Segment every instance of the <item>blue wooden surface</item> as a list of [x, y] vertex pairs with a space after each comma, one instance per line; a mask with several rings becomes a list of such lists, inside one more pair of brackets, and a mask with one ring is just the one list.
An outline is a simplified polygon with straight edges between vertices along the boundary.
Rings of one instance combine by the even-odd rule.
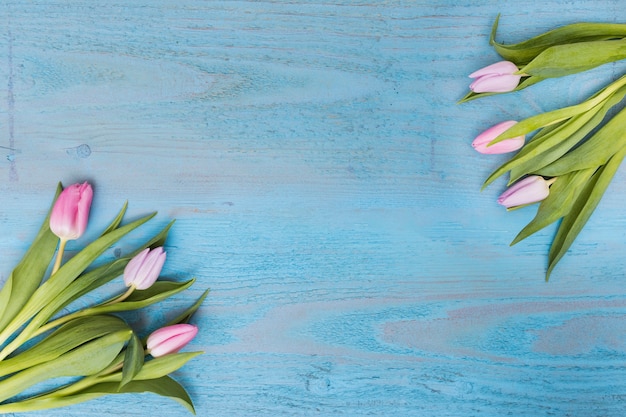
[[[32, 240], [58, 182], [93, 181], [96, 190], [90, 236], [95, 236], [128, 198], [133, 217], [159, 209], [157, 221], [107, 252], [122, 252], [173, 218], [178, 219], [168, 241], [167, 275], [179, 280], [198, 277], [193, 290], [173, 299], [151, 317], [167, 317], [210, 286], [212, 293], [195, 319], [202, 332], [187, 349], [207, 352], [174, 374], [189, 390], [200, 416], [383, 416], [623, 416], [626, 409], [626, 294], [624, 283], [626, 243], [626, 173], [622, 168], [590, 222], [546, 284], [543, 280], [552, 227], [511, 248], [507, 245], [534, 213], [534, 208], [508, 213], [494, 202], [505, 183], [499, 182], [480, 193], [481, 182], [506, 157], [478, 155], [469, 145], [474, 136], [495, 123], [577, 103], [626, 70], [624, 64], [610, 64], [582, 75], [546, 82], [519, 93], [458, 105], [454, 103], [467, 91], [469, 73], [498, 59], [487, 38], [496, 14], [502, 13], [498, 39], [511, 44], [560, 25], [581, 21], [626, 22], [626, 13], [621, 0], [473, 1], [202, 1], [198, 0], [58, 1], [3, 1], [0, 5], [0, 224], [0, 280], [4, 281]], [[152, 395], [124, 395], [101, 399], [68, 409], [29, 414], [33, 416], [188, 415], [182, 406]], [[90, 237], [68, 248], [74, 251]]]

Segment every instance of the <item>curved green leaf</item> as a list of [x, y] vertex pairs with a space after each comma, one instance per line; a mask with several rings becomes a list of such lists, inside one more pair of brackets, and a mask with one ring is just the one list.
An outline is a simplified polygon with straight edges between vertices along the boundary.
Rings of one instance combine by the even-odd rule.
[[191, 413], [195, 414], [194, 406], [191, 399], [183, 387], [169, 376], [163, 376], [163, 377], [151, 380], [137, 381], [132, 381], [120, 389], [118, 384], [109, 382], [96, 384], [85, 389], [73, 395], [63, 396], [49, 396], [37, 397], [17, 402], [0, 405], [0, 413], [16, 413], [51, 409], [74, 405], [101, 397], [107, 395], [148, 392], [173, 399], [188, 409]]
[[620, 149], [626, 145], [626, 123], [626, 109], [623, 109], [580, 146], [552, 163], [536, 171], [537, 174], [547, 176], [560, 176], [570, 172], [590, 168], [594, 168], [606, 164], [611, 157]]
[[46, 362], [53, 360], [65, 353], [89, 341], [113, 332], [124, 330], [130, 330], [127, 324], [120, 318], [113, 316], [105, 316], [103, 315], [84, 318], [78, 318], [71, 321], [62, 326], [55, 332], [27, 350], [13, 357], [0, 361], [0, 376], [7, 375]]
[[588, 70], [604, 64], [621, 60], [626, 58], [626, 40], [605, 40], [603, 41], [593, 41], [553, 46], [541, 52], [538, 56], [525, 66], [519, 70], [520, 74], [537, 76], [543, 78], [553, 78], [565, 76]]
[[[101, 286], [114, 279], [122, 274], [125, 266], [132, 257], [146, 247], [152, 247], [163, 246], [168, 233], [173, 223], [173, 220], [164, 229], [145, 244], [129, 254], [129, 257], [117, 259], [107, 264], [98, 267], [88, 272], [84, 273], [67, 286], [60, 294], [46, 304], [32, 319], [27, 325], [0, 353], [0, 357], [4, 357], [19, 348], [19, 346], [31, 338], [48, 330], [45, 326], [41, 327], [56, 313], [61, 309], [81, 296]], [[156, 298], [154, 302], [160, 301]]]
[[177, 282], [161, 280], [156, 282], [149, 288], [145, 290], [135, 290], [125, 301], [111, 304], [106, 304], [89, 308], [81, 311], [81, 315], [90, 315], [133, 310], [139, 309], [158, 302], [184, 290], [190, 287], [195, 282], [195, 278], [185, 282]]
[[124, 216], [126, 212], [128, 206], [128, 202], [126, 201], [123, 205], [121, 210], [120, 210], [118, 214], [110, 224], [103, 232], [101, 235], [102, 236], [118, 228], [119, 225], [123, 219]]
[[514, 125], [490, 142], [490, 146], [503, 140], [514, 137], [527, 134], [539, 128], [557, 123], [588, 111], [599, 105], [601, 105], [626, 84], [626, 76], [623, 76], [586, 100], [576, 105], [570, 106], [539, 114], [525, 119]]
[[[10, 336], [60, 293], [73, 281], [100, 255], [113, 244], [130, 232], [152, 218], [157, 213], [153, 213], [115, 230], [99, 238], [90, 244], [68, 261], [52, 276], [35, 291], [18, 314], [9, 323], [0, 334], [0, 344], [4, 343]], [[0, 360], [7, 356], [0, 355]]]
[[[55, 253], [59, 240], [50, 230], [49, 225], [50, 214], [55, 201], [62, 190], [61, 184], [59, 183], [50, 209], [36, 237], [27, 252], [8, 278], [0, 293], [0, 332], [15, 317], [41, 283]], [[12, 285], [15, 281], [18, 285]], [[4, 340], [0, 340], [1, 346]]]
[[563, 219], [551, 246], [549, 253], [548, 267], [546, 275], [546, 281], [548, 280], [551, 273], [558, 262], [570, 247], [594, 211], [611, 181], [615, 173], [621, 164], [626, 154], [626, 148], [623, 148], [613, 156], [606, 165], [600, 168], [588, 182], [573, 204], [571, 210]]
[[622, 24], [584, 22], [567, 25], [545, 32], [539, 35], [519, 43], [513, 44], [504, 44], [496, 42], [495, 39], [500, 16], [498, 15], [492, 27], [490, 38], [490, 43], [498, 53], [505, 59], [513, 62], [520, 66], [526, 64], [531, 61], [543, 51], [553, 46], [574, 43], [593, 41], [599, 41], [626, 37], [626, 25]]
[[577, 171], [558, 178], [554, 184], [550, 187], [550, 193], [547, 198], [542, 201], [534, 218], [527, 226], [522, 229], [512, 242], [511, 246], [562, 218], [571, 210], [571, 206], [581, 190], [594, 172], [594, 168], [589, 170]]
[[131, 382], [141, 369], [144, 363], [145, 353], [143, 345], [141, 341], [135, 333], [133, 333], [126, 349], [123, 365], [122, 377], [119, 386], [120, 390], [126, 385]]
[[194, 304], [178, 316], [166, 324], [166, 326], [183, 323], [188, 323], [194, 314], [202, 304], [205, 299], [208, 295], [211, 290], [207, 289], [203, 293]]
[[42, 363], [31, 367], [0, 381], [0, 402], [12, 397], [32, 386], [45, 380], [59, 377], [82, 376], [94, 374], [102, 370], [117, 356], [132, 333], [132, 330], [123, 330], [106, 335], [83, 345], [58, 357], [54, 360]]

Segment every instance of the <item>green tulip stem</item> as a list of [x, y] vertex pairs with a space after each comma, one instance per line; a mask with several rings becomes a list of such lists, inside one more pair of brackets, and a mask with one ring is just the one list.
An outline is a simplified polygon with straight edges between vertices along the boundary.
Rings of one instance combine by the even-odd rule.
[[127, 291], [119, 296], [109, 301], [102, 304], [102, 306], [106, 306], [118, 303], [123, 301], [129, 297], [134, 291], [136, 288], [134, 284], [131, 284]]
[[62, 238], [61, 237], [58, 250], [54, 265], [52, 271], [51, 275], [52, 274], [56, 273], [60, 267], [67, 240]]

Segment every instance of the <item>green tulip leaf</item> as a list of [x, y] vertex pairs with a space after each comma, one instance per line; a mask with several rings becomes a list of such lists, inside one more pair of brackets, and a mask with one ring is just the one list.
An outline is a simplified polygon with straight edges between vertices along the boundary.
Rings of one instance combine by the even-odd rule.
[[602, 166], [620, 149], [626, 146], [626, 131], [624, 128], [626, 121], [626, 109], [623, 109], [580, 146], [565, 155], [552, 163], [536, 171], [538, 175], [551, 176], [560, 176], [572, 171], [574, 171]]
[[583, 141], [585, 137], [603, 121], [608, 111], [616, 104], [621, 101], [626, 93], [626, 87], [622, 87], [617, 93], [612, 96], [603, 104], [561, 123], [543, 128], [513, 157], [491, 174], [485, 182], [484, 187], [506, 172], [510, 171], [509, 185], [526, 175], [536, 173], [541, 169], [555, 161]]
[[104, 369], [117, 356], [132, 333], [130, 329], [108, 334], [85, 344], [60, 356], [53, 360], [36, 365], [12, 375], [0, 381], [0, 402], [12, 397], [32, 386], [48, 379], [63, 377], [85, 376], [96, 373]]
[[100, 305], [82, 310], [80, 314], [89, 315], [100, 314], [134, 310], [139, 309], [161, 301], [190, 287], [195, 282], [195, 278], [185, 282], [177, 282], [161, 280], [155, 282], [152, 286], [145, 290], [136, 290], [125, 300], [121, 302]]
[[[12, 352], [29, 339], [50, 329], [43, 325], [56, 313], [61, 309], [70, 303], [83, 295], [96, 289], [109, 282], [122, 274], [126, 265], [131, 258], [125, 257], [100, 266], [88, 272], [84, 273], [65, 288], [60, 294], [50, 301], [40, 310], [20, 333], [0, 353], [0, 357], [4, 357]], [[138, 253], [146, 247], [152, 247], [163, 246], [169, 230], [174, 222], [170, 222], [164, 229], [145, 244], [129, 254], [131, 257]], [[91, 313], [96, 315], [97, 311]], [[160, 301], [155, 299], [154, 302]]]
[[103, 316], [105, 315], [83, 318], [78, 318], [68, 322], [53, 333], [27, 350], [7, 359], [0, 361], [0, 376], [8, 375], [27, 368], [46, 362], [54, 360], [69, 351], [89, 341], [113, 332], [124, 330], [129, 330], [128, 325], [121, 319], [114, 316]]
[[[0, 334], [0, 345], [6, 341], [9, 337], [59, 294], [73, 281], [100, 255], [108, 248], [127, 234], [152, 218], [157, 213], [153, 213], [108, 233], [90, 244], [68, 261], [53, 275], [45, 282], [39, 286], [16, 316], [7, 325]], [[0, 360], [5, 357], [0, 356]]]
[[[57, 309], [53, 311], [53, 314], [66, 305], [80, 297], [96, 289], [109, 282], [113, 279], [121, 275], [127, 263], [137, 254], [146, 248], [150, 248], [154, 249], [155, 247], [164, 246], [168, 233], [174, 222], [172, 220], [169, 224], [150, 240], [130, 253], [125, 257], [106, 264], [102, 270], [96, 274], [90, 275], [90, 272], [82, 275], [68, 286], [58, 297], [60, 300], [54, 300], [58, 305]], [[46, 320], [51, 316], [53, 315], [49, 315]]]
[[202, 304], [205, 299], [209, 294], [210, 290], [203, 291], [203, 293], [194, 304], [178, 316], [166, 324], [166, 326], [184, 323], [188, 323], [191, 319], [193, 315], [198, 309]]
[[[59, 184], [51, 207], [35, 239], [27, 252], [10, 275], [0, 292], [0, 330], [4, 329], [9, 322], [16, 316], [41, 283], [55, 253], [59, 240], [50, 230], [49, 225], [50, 214], [57, 198], [62, 190], [61, 184]], [[0, 346], [4, 341], [0, 339]]]
[[119, 385], [120, 392], [124, 386], [131, 382], [141, 369], [144, 363], [145, 354], [143, 345], [141, 341], [134, 332], [126, 349], [123, 365], [122, 378]]
[[626, 39], [618, 40], [592, 41], [553, 46], [545, 50], [529, 63], [520, 69], [519, 73], [525, 75], [531, 75], [544, 78], [553, 78], [565, 76], [588, 70], [604, 64], [621, 60], [626, 58]]
[[527, 134], [542, 127], [551, 125], [568, 119], [574, 116], [584, 113], [605, 102], [626, 84], [626, 76], [622, 77], [591, 97], [579, 104], [562, 108], [532, 116], [517, 123], [495, 138], [489, 143], [492, 145], [507, 139]]
[[162, 356], [145, 362], [142, 368], [135, 377], [135, 380], [146, 380], [158, 378], [169, 374], [179, 369], [190, 360], [203, 353], [204, 352], [185, 352], [181, 353], [174, 353]]
[[548, 258], [548, 267], [546, 275], [546, 281], [548, 280], [551, 273], [558, 262], [568, 250], [594, 211], [620, 165], [626, 154], [626, 148], [623, 148], [611, 158], [606, 165], [600, 167], [586, 185], [573, 204], [568, 214], [563, 218], [550, 249]]
[[493, 24], [490, 39], [490, 44], [494, 46], [495, 50], [506, 60], [512, 61], [518, 65], [524, 65], [530, 62], [537, 56], [547, 49], [556, 45], [562, 45], [574, 43], [609, 40], [612, 39], [618, 39], [626, 37], [626, 25], [622, 24], [602, 23], [577, 23], [564, 26], [554, 29], [519, 43], [506, 45], [495, 41], [495, 38], [499, 21], [499, 15]]
[[541, 202], [534, 218], [527, 226], [522, 229], [512, 242], [511, 246], [562, 218], [570, 211], [572, 205], [578, 194], [592, 175], [595, 170], [589, 168], [588, 170], [576, 171], [558, 178], [550, 188], [550, 193], [547, 198]]
[[560, 128], [549, 135], [530, 142], [513, 158], [515, 161], [511, 170], [511, 183], [529, 173], [535, 173], [558, 159], [584, 140], [605, 118], [609, 110], [623, 99], [626, 94], [626, 86], [622, 88], [601, 106], [572, 118]]
[[126, 212], [128, 206], [128, 202], [126, 201], [122, 207], [122, 208], [118, 214], [110, 224], [103, 232], [100, 236], [103, 236], [112, 231], [118, 228]]
[[584, 136], [586, 129], [591, 129], [601, 122], [601, 117], [593, 118], [599, 113], [590, 111], [557, 124], [543, 128], [514, 156], [494, 171], [484, 182], [483, 189], [510, 170], [509, 185], [526, 175], [532, 173], [548, 164], [564, 154], [579, 142]]
[[[133, 381], [147, 380], [152, 379], [159, 378], [177, 370], [190, 360], [204, 352], [186, 352], [184, 353], [176, 353], [170, 354], [144, 362], [140, 371], [134, 376]], [[115, 383], [118, 388], [123, 376], [123, 372], [107, 373], [103, 372], [104, 375], [98, 375], [85, 378], [67, 386], [60, 388], [46, 394], [44, 396], [52, 396], [61, 397], [73, 395], [94, 384], [108, 382]], [[111, 364], [121, 364], [121, 357], [125, 357], [125, 353], [121, 353]]]
[[62, 396], [47, 395], [40, 397], [36, 397], [17, 402], [0, 405], [0, 413], [15, 413], [44, 410], [69, 406], [81, 403], [107, 395], [134, 393], [152, 393], [175, 400], [188, 409], [191, 413], [195, 414], [194, 406], [190, 397], [183, 387], [177, 382], [169, 376], [164, 376], [153, 380], [131, 381], [120, 389], [118, 384], [109, 382], [99, 383], [86, 388], [72, 395]]
[[51, 329], [44, 325], [54, 314], [77, 297], [76, 291], [80, 290], [82, 285], [92, 282], [98, 282], [102, 285], [118, 276], [122, 273], [125, 262], [118, 260], [109, 264], [101, 266], [89, 272], [84, 274], [78, 279], [73, 282], [60, 294], [43, 307], [9, 344], [0, 351], [0, 357], [5, 357], [17, 349], [24, 343], [30, 339]]

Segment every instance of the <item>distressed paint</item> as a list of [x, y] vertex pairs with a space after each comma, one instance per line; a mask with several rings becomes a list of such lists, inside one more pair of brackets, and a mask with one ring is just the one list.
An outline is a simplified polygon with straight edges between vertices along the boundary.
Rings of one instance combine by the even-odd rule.
[[[178, 219], [168, 242], [166, 272], [176, 279], [198, 278], [194, 290], [165, 304], [165, 308], [134, 318], [141, 321], [165, 319], [209, 285], [213, 291], [195, 319], [202, 331], [189, 348], [206, 352], [175, 374], [194, 398], [199, 416], [360, 415], [435, 416], [623, 416], [626, 408], [624, 253], [626, 249], [625, 175], [621, 170], [588, 225], [546, 285], [543, 276], [552, 227], [510, 248], [508, 244], [534, 213], [529, 209], [507, 213], [494, 202], [504, 186], [501, 181], [479, 193], [482, 180], [507, 157], [478, 155], [470, 141], [488, 125], [578, 102], [626, 70], [626, 64], [612, 64], [575, 77], [548, 82], [520, 93], [457, 105], [470, 82], [466, 75], [498, 58], [486, 43], [495, 15], [502, 12], [499, 39], [513, 43], [559, 25], [584, 20], [626, 22], [622, 1], [325, 1], [41, 1], [37, 2], [5, 1], [0, 6], [0, 225], [0, 281], [5, 278], [33, 238], [58, 181], [93, 180], [96, 191], [89, 236], [94, 237], [127, 198], [133, 215], [159, 209], [158, 222], [109, 250], [106, 256], [119, 256], [151, 230]], [[171, 401], [148, 395], [109, 397], [68, 409], [30, 414], [36, 416], [162, 415], [185, 416], [187, 412]], [[86, 239], [69, 244], [70, 254]]]

